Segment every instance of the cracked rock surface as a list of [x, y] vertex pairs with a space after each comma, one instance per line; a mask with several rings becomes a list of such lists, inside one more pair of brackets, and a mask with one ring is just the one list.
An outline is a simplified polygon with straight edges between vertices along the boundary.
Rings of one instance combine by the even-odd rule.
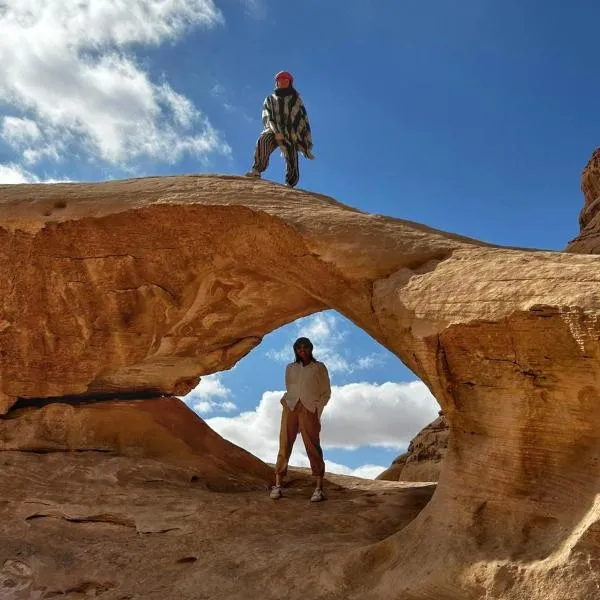
[[[442, 407], [450, 428], [448, 449], [438, 487], [431, 501], [410, 524], [353, 550], [344, 547], [329, 563], [311, 565], [325, 582], [332, 581], [357, 597], [388, 598], [391, 590], [403, 599], [596, 599], [599, 587], [600, 398], [598, 360], [600, 356], [600, 257], [500, 248], [396, 219], [362, 213], [328, 198], [259, 181], [233, 177], [189, 176], [90, 184], [0, 186], [0, 283], [5, 291], [0, 316], [1, 402], [6, 412], [18, 397], [35, 403], [45, 398], [118, 398], [122, 393], [150, 397], [185, 394], [205, 374], [229, 368], [260, 343], [262, 336], [290, 320], [327, 308], [335, 308], [393, 352], [429, 386]], [[49, 522], [47, 516], [28, 523]]]

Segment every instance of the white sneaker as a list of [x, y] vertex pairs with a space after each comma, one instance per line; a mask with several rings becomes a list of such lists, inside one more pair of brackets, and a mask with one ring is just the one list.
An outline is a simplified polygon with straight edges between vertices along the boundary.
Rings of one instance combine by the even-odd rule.
[[252, 169], [252, 170], [246, 173], [246, 175], [247, 177], [260, 179], [261, 177], [261, 173], [258, 171], [254, 169]]
[[314, 491], [312, 496], [310, 500], [312, 502], [320, 502], [325, 500], [325, 496], [323, 490], [320, 488], [316, 488]]
[[271, 488], [270, 497], [272, 499], [280, 499], [282, 496], [281, 487], [279, 486], [274, 486]]

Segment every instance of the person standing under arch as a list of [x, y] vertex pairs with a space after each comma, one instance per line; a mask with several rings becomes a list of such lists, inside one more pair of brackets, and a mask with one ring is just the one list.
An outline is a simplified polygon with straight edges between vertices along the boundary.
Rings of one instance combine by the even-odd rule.
[[295, 361], [287, 365], [285, 375], [286, 391], [280, 401], [283, 408], [280, 431], [279, 451], [275, 468], [276, 481], [270, 492], [271, 499], [279, 499], [282, 495], [282, 481], [287, 472], [289, 460], [298, 432], [301, 434], [310, 463], [313, 476], [316, 478], [316, 486], [310, 502], [318, 502], [324, 500], [323, 483], [325, 468], [320, 440], [321, 422], [321, 415], [330, 398], [331, 393], [329, 373], [325, 364], [315, 359], [312, 354], [313, 345], [307, 337], [300, 337], [293, 344]]

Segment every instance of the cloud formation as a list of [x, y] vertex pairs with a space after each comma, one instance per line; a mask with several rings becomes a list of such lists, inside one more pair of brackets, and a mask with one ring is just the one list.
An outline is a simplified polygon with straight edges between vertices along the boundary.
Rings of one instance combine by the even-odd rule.
[[202, 416], [216, 412], [232, 412], [237, 409], [236, 404], [231, 401], [232, 393], [230, 389], [223, 383], [219, 374], [215, 374], [202, 377], [198, 386], [191, 392], [183, 398], [183, 401], [196, 412]]
[[124, 166], [142, 157], [175, 163], [186, 152], [202, 159], [214, 152], [229, 153], [230, 149], [200, 110], [187, 98], [178, 93], [165, 81], [154, 82], [133, 53], [133, 47], [154, 46], [177, 39], [195, 26], [213, 27], [223, 23], [223, 16], [212, 0], [83, 0], [74, 3], [60, 0], [7, 0], [0, 5], [0, 100], [4, 106], [0, 118], [0, 135], [29, 167], [44, 158], [59, 161], [69, 155]]
[[344, 327], [340, 317], [330, 312], [324, 312], [299, 319], [295, 322], [296, 331], [294, 337], [289, 340], [285, 347], [278, 350], [271, 350], [264, 353], [267, 357], [278, 362], [287, 363], [293, 359], [291, 346], [296, 337], [303, 336], [307, 337], [312, 341], [316, 358], [324, 362], [331, 373], [349, 374], [369, 369], [384, 363], [385, 359], [385, 354], [372, 353], [365, 356], [354, 356], [346, 349], [349, 330]]
[[0, 184], [12, 184], [35, 183], [63, 183], [72, 181], [66, 178], [62, 178], [58, 179], [54, 178], [41, 178], [16, 163], [0, 164]]
[[[420, 380], [408, 383], [395, 383], [389, 382], [379, 385], [368, 383], [357, 383], [333, 387], [331, 400], [323, 414], [322, 444], [326, 452], [327, 448], [340, 448], [354, 450], [366, 446], [378, 446], [404, 450], [414, 435], [437, 416], [439, 406], [425, 385]], [[265, 391], [256, 409], [231, 417], [216, 417], [208, 419], [207, 423], [222, 436], [268, 462], [275, 462], [278, 450], [278, 441], [281, 407], [279, 401], [284, 391]], [[308, 460], [299, 437], [290, 463], [297, 466], [308, 466]], [[374, 477], [388, 466], [364, 465], [357, 471], [364, 476]], [[356, 470], [327, 461], [328, 471], [346, 474], [357, 474]]]

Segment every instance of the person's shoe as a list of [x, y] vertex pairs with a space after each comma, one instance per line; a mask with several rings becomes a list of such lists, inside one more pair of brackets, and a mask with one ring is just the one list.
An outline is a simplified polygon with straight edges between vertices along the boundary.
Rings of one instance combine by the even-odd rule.
[[310, 500], [312, 502], [320, 502], [325, 500], [325, 496], [323, 490], [320, 488], [316, 488], [314, 491], [312, 496]]
[[270, 499], [280, 499], [282, 496], [281, 487], [279, 486], [273, 486], [271, 489], [270, 495]]
[[247, 175], [245, 176], [252, 178], [260, 179], [261, 177], [261, 173], [255, 169], [253, 169], [245, 174]]

